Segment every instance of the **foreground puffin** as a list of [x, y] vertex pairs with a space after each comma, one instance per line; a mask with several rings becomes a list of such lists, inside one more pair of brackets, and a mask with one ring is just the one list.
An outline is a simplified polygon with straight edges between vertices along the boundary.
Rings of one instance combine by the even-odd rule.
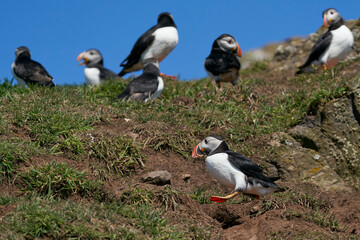
[[131, 81], [124, 91], [119, 95], [118, 99], [124, 99], [146, 101], [157, 98], [161, 93], [164, 87], [164, 82], [160, 76], [158, 60], [151, 58], [144, 61], [144, 66], [143, 73], [138, 77]]
[[222, 34], [213, 43], [210, 55], [206, 59], [204, 64], [206, 70], [210, 77], [214, 79], [216, 83], [217, 88], [220, 89], [221, 87], [220, 82], [230, 82], [234, 85], [236, 85], [239, 77], [239, 71], [241, 67], [240, 63], [237, 56], [241, 57], [242, 53], [240, 48], [237, 42], [234, 37], [228, 34]]
[[26, 46], [22, 46], [15, 49], [15, 54], [16, 58], [11, 67], [12, 73], [14, 77], [20, 85], [24, 85], [25, 86], [29, 84], [45, 86], [55, 86], [53, 82], [53, 78], [40, 63], [32, 60], [31, 57], [30, 51]]
[[78, 65], [86, 65], [86, 67], [84, 71], [86, 82], [89, 85], [98, 85], [102, 82], [109, 79], [114, 79], [118, 78], [118, 75], [110, 70], [106, 69], [103, 65], [103, 58], [100, 52], [96, 49], [90, 49], [88, 50], [83, 52], [78, 55], [77, 59], [78, 60], [76, 61], [85, 60]]
[[171, 13], [165, 12], [158, 15], [158, 23], [143, 34], [140, 37], [136, 42], [132, 49], [130, 53], [123, 62], [119, 65], [123, 67], [123, 68], [119, 75], [119, 76], [123, 76], [127, 73], [139, 70], [143, 68], [143, 60], [150, 58], [154, 58], [160, 63], [176, 46], [178, 42], [178, 32]]
[[282, 189], [273, 182], [279, 179], [278, 177], [268, 177], [264, 175], [262, 169], [254, 162], [245, 156], [230, 150], [225, 142], [218, 136], [211, 135], [207, 137], [192, 150], [192, 157], [195, 158], [207, 155], [206, 162], [207, 167], [211, 175], [224, 185], [234, 188], [233, 193], [224, 197], [214, 196], [209, 199], [212, 201], [219, 202], [223, 202], [235, 196], [240, 192], [242, 192], [248, 195], [255, 195], [257, 199], [261, 196], [278, 191]]
[[349, 29], [344, 23], [344, 21], [336, 9], [330, 8], [325, 10], [322, 14], [323, 18], [324, 26], [329, 28], [327, 32], [320, 37], [315, 44], [312, 49], [310, 55], [307, 60], [299, 69], [295, 74], [300, 74], [306, 72], [311, 72], [311, 64], [319, 65], [321, 64], [324, 69], [335, 66], [341, 59], [345, 56], [352, 46], [354, 42], [354, 38], [352, 33]]

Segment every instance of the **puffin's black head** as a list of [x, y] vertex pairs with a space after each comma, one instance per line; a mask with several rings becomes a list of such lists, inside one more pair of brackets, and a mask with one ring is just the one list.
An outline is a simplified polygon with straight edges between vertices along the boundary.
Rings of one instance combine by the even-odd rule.
[[342, 18], [337, 10], [333, 8], [329, 8], [325, 10], [324, 10], [322, 14], [324, 26], [327, 27], [329, 27], [341, 20]]
[[218, 148], [221, 144], [224, 145], [224, 150], [227, 150], [228, 148], [226, 144], [222, 139], [221, 137], [214, 135], [210, 135], [204, 139], [194, 148], [192, 152], [192, 156], [193, 158], [197, 158], [202, 156], [211, 154], [211, 152], [212, 152]]
[[78, 64], [81, 65], [86, 65], [88, 66], [90, 64], [99, 64], [103, 65], [103, 58], [100, 52], [96, 49], [90, 49], [88, 50], [83, 52], [78, 55], [77, 60], [78, 61], [83, 59], [84, 61]]
[[177, 27], [176, 26], [174, 22], [173, 16], [168, 12], [164, 12], [160, 14], [159, 13], [158, 20], [158, 24], [161, 24], [167, 26], [173, 26]]
[[17, 59], [21, 54], [22, 57], [26, 56], [30, 58], [31, 57], [30, 50], [26, 47], [24, 46], [20, 46], [22, 47], [18, 47], [15, 51], [15, 55]]
[[154, 76], [160, 76], [159, 65], [158, 61], [154, 58], [150, 58], [145, 60], [144, 59], [143, 66], [143, 73], [146, 74], [150, 74]]
[[240, 57], [242, 56], [241, 49], [238, 44], [234, 37], [229, 34], [223, 33], [225, 34], [220, 35], [214, 42], [212, 48], [212, 50], [216, 50], [220, 49], [223, 51], [232, 53]]

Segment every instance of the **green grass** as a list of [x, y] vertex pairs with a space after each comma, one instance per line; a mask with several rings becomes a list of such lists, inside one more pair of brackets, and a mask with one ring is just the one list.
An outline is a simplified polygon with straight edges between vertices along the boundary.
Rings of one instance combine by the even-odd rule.
[[44, 154], [46, 151], [37, 147], [33, 142], [25, 141], [21, 139], [15, 138], [11, 138], [6, 140], [0, 139], [0, 184], [6, 176], [7, 179], [12, 176], [16, 172], [19, 164], [29, 161], [29, 157], [37, 155]]
[[19, 203], [14, 211], [3, 218], [4, 220], [0, 227], [1, 233], [9, 239], [16, 239], [20, 237], [30, 238], [41, 237], [56, 238], [103, 239], [179, 239], [186, 234], [177, 230], [176, 226], [171, 225], [164, 217], [164, 211], [156, 208], [151, 204], [132, 204], [119, 201], [108, 204], [87, 203], [79, 204], [73, 201], [55, 200], [45, 200], [41, 198], [32, 197]]
[[330, 215], [330, 216], [320, 211], [315, 211], [299, 212], [291, 210], [287, 210], [285, 214], [287, 218], [287, 219], [298, 218], [302, 218], [308, 222], [312, 222], [316, 224], [321, 227], [329, 228], [332, 231], [342, 232], [345, 231], [345, 227], [340, 226], [339, 222], [338, 221], [334, 216]]
[[25, 172], [20, 174], [21, 178], [23, 182], [22, 191], [26, 194], [31, 194], [36, 193], [47, 197], [48, 198], [67, 198], [77, 193], [81, 194], [85, 194], [86, 192], [94, 190], [94, 184], [88, 180], [86, 176], [86, 172], [77, 170], [70, 166], [64, 163], [51, 162], [50, 164], [40, 165], [42, 166], [36, 166]]
[[100, 161], [105, 163], [109, 172], [114, 172], [121, 176], [128, 175], [138, 166], [142, 166], [144, 165], [143, 161], [145, 157], [141, 152], [139, 148], [133, 140], [121, 136], [114, 138], [101, 136], [96, 138], [90, 145], [90, 149], [89, 156], [97, 159]]

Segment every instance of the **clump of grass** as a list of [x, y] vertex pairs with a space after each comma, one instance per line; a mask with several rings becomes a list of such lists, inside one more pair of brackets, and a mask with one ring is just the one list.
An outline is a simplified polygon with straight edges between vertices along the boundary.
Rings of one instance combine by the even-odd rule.
[[189, 155], [189, 150], [192, 145], [190, 145], [192, 141], [193, 137], [193, 133], [187, 130], [177, 128], [172, 126], [168, 124], [161, 124], [158, 122], [148, 122], [148, 123], [140, 125], [133, 127], [132, 131], [142, 135], [144, 139], [144, 147], [150, 147], [156, 151], [161, 152], [165, 150], [171, 150], [181, 155], [186, 159]]
[[211, 194], [207, 192], [205, 188], [203, 187], [199, 187], [195, 189], [194, 189], [192, 193], [190, 193], [190, 197], [201, 204], [208, 204], [213, 203], [210, 200]]
[[337, 221], [333, 215], [328, 216], [328, 215], [318, 210], [314, 211], [299, 212], [291, 210], [287, 210], [286, 212], [286, 216], [289, 220], [290, 219], [294, 217], [298, 218], [302, 218], [308, 222], [312, 222], [322, 227], [328, 228], [333, 231], [343, 232], [346, 229], [344, 227], [340, 227], [338, 220]]
[[18, 199], [14, 197], [11, 197], [7, 195], [3, 195], [5, 196], [0, 196], [0, 206], [10, 204], [16, 202]]
[[252, 73], [257, 73], [265, 71], [267, 69], [268, 61], [258, 61], [252, 64], [248, 68], [241, 70], [240, 74], [246, 76]]
[[[97, 204], [82, 204], [72, 201], [59, 201], [49, 200], [45, 201], [40, 198], [33, 197], [18, 204], [14, 212], [4, 216], [3, 224], [0, 225], [2, 236], [8, 239], [16, 239], [23, 238], [27, 239], [40, 238], [63, 239], [133, 239], [137, 236], [146, 237], [146, 235], [132, 226], [129, 220], [122, 217], [103, 205]], [[129, 228], [125, 228], [124, 224], [128, 224]]]
[[279, 192], [275, 193], [271, 196], [269, 200], [264, 200], [262, 207], [262, 213], [272, 209], [285, 209], [289, 206], [294, 204], [302, 206], [308, 209], [315, 210], [321, 209], [322, 211], [326, 212], [330, 209], [332, 205], [328, 200], [319, 198], [316, 197], [307, 192], [303, 193], [296, 191], [287, 191], [283, 192]]
[[20, 163], [26, 162], [30, 156], [38, 155], [39, 154], [44, 153], [44, 151], [39, 149], [34, 143], [16, 138], [5, 140], [0, 140], [0, 182], [2, 182], [3, 177], [9, 177], [15, 172], [18, 167]]
[[120, 174], [121, 176], [128, 175], [134, 170], [136, 166], [142, 166], [144, 165], [143, 161], [145, 157], [141, 152], [138, 146], [134, 142], [133, 140], [121, 136], [113, 138], [107, 138], [102, 136], [96, 138], [90, 145], [90, 149], [89, 156], [97, 159], [103, 162], [105, 162], [109, 171], [113, 171], [117, 174]]
[[34, 167], [28, 171], [20, 174], [22, 180], [24, 184], [22, 187], [22, 192], [29, 194], [37, 193], [44, 196], [48, 198], [67, 198], [74, 194], [78, 193], [83, 194], [90, 190], [93, 186], [91, 184], [89, 180], [87, 180], [86, 173], [83, 171], [81, 172], [68, 165], [64, 163], [60, 163], [52, 162], [52, 163]]
[[56, 211], [53, 210], [48, 206], [37, 201], [33, 202], [30, 202], [26, 204], [19, 204], [13, 214], [13, 217], [16, 213], [16, 218], [9, 218], [10, 221], [8, 227], [15, 230], [15, 232], [25, 237], [31, 238], [42, 237], [50, 237], [55, 238], [60, 232], [60, 228], [65, 220], [63, 216]]

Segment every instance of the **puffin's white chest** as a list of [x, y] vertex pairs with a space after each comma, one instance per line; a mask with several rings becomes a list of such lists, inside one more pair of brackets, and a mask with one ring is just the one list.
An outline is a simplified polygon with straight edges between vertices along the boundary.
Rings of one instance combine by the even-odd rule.
[[237, 189], [243, 189], [243, 191], [246, 187], [246, 180], [245, 182], [246, 177], [243, 173], [234, 167], [228, 160], [228, 155], [225, 153], [219, 153], [207, 157], [206, 160], [206, 164], [209, 171], [211, 175], [221, 183], [232, 188]]
[[21, 78], [16, 75], [14, 71], [15, 66], [15, 62], [13, 62], [11, 66], [11, 70], [14, 77], [17, 81], [19, 85], [26, 86], [26, 82]]
[[150, 47], [143, 53], [141, 58], [142, 60], [150, 58], [155, 58], [160, 62], [175, 48], [177, 44], [179, 39], [178, 36], [178, 32], [176, 28], [174, 27], [165, 27], [157, 29], [154, 33], [155, 37], [154, 41]]
[[349, 28], [344, 25], [335, 30], [331, 31], [332, 36], [332, 40], [330, 46], [320, 58], [321, 62], [325, 63], [332, 60], [333, 59], [342, 59], [348, 52], [352, 46], [354, 41], [353, 35]]
[[158, 79], [158, 83], [159, 81], [157, 89], [154, 93], [152, 97], [152, 98], [156, 98], [159, 97], [164, 88], [164, 83], [161, 77], [159, 75]]
[[97, 68], [85, 68], [84, 71], [86, 82], [89, 85], [99, 85], [101, 83], [100, 74], [100, 70]]

